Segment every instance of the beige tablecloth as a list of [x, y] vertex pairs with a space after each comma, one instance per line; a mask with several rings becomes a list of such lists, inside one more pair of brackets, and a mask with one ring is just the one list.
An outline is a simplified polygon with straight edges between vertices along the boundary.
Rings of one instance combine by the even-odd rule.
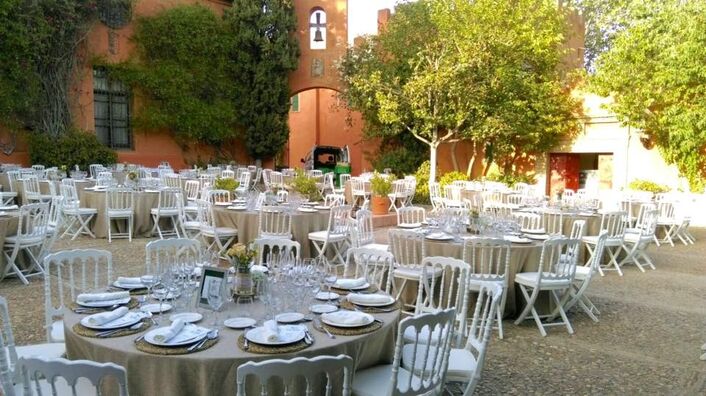
[[[150, 210], [158, 206], [159, 192], [135, 192], [134, 199], [134, 211], [133, 236], [151, 237], [153, 223]], [[97, 214], [92, 222], [91, 229], [98, 238], [107, 238], [108, 233], [107, 229], [106, 206], [106, 192], [84, 191], [84, 196], [81, 200], [81, 206], [84, 207], [97, 209]], [[112, 221], [113, 230], [118, 230], [126, 233], [127, 227], [125, 220]]]
[[[14, 211], [16, 212], [11, 212], [7, 215], [0, 216], [0, 248], [4, 249], [4, 245], [6, 236], [15, 234], [17, 230], [18, 224], [18, 219], [17, 214], [20, 212]], [[5, 272], [7, 269], [7, 263], [4, 254], [0, 254], [0, 281], [4, 278]]]
[[[237, 211], [215, 206], [213, 212], [217, 226], [236, 228], [238, 231], [238, 241], [242, 243], [247, 244], [258, 238], [258, 212], [254, 211]], [[308, 258], [312, 256], [312, 252], [316, 252], [310, 244], [308, 237], [309, 233], [326, 229], [330, 212], [326, 210], [321, 210], [315, 213], [294, 212], [292, 216], [292, 232], [293, 240], [298, 241], [301, 245], [301, 258]]]
[[[329, 355], [347, 354], [354, 359], [356, 369], [363, 369], [377, 364], [390, 363], [394, 355], [395, 335], [400, 311], [374, 315], [385, 323], [382, 328], [372, 333], [358, 336], [337, 336], [333, 340], [313, 328], [311, 323], [306, 324], [315, 340], [313, 345], [300, 352], [278, 355], [255, 354], [242, 351], [237, 347], [237, 339], [243, 332], [226, 328], [221, 330], [219, 343], [209, 349], [192, 354], [164, 356], [150, 354], [138, 351], [133, 342], [140, 334], [104, 339], [83, 337], [73, 332], [72, 327], [84, 316], [68, 311], [64, 317], [67, 354], [69, 359], [88, 359], [100, 362], [113, 362], [127, 368], [129, 393], [133, 395], [155, 395], [184, 396], [236, 395], [236, 373], [238, 366], [249, 361], [259, 361], [276, 358], [289, 359], [299, 356], [310, 357]], [[261, 317], [264, 307], [257, 301], [252, 307], [255, 318]], [[221, 317], [236, 316], [234, 304], [229, 304]], [[247, 381], [247, 394], [259, 394], [259, 388]], [[204, 326], [210, 324], [210, 314], [205, 314], [208, 321]]]

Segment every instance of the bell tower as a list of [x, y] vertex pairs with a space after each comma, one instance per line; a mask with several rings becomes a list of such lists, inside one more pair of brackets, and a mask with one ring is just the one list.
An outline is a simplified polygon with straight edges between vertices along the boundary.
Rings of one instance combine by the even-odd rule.
[[339, 90], [340, 84], [335, 64], [345, 53], [347, 47], [348, 29], [347, 23], [348, 15], [348, 7], [347, 0], [293, 0], [297, 19], [297, 36], [299, 41], [301, 53], [297, 70], [290, 74], [289, 83], [292, 94], [314, 88], [324, 88]]

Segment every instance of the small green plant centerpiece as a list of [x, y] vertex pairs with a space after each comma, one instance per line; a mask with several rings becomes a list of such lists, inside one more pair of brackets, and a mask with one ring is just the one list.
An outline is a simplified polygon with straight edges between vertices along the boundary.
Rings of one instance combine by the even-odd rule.
[[304, 198], [310, 201], [317, 201], [320, 197], [319, 188], [316, 183], [316, 179], [310, 178], [302, 169], [297, 169], [296, 173], [292, 181], [291, 186], [293, 190]]
[[232, 178], [227, 178], [217, 177], [214, 183], [214, 186], [216, 189], [229, 191], [233, 197], [235, 195], [235, 190], [239, 187], [239, 182]]
[[241, 243], [236, 243], [229, 248], [226, 253], [226, 256], [234, 270], [235, 276], [233, 291], [235, 295], [250, 295], [254, 294], [253, 280], [251, 272], [252, 262], [255, 255], [255, 251], [249, 247]]
[[375, 172], [370, 180], [371, 186], [371, 200], [370, 204], [372, 213], [375, 215], [382, 215], [387, 213], [390, 205], [388, 196], [392, 191], [392, 184], [391, 177], [385, 177], [377, 172]]

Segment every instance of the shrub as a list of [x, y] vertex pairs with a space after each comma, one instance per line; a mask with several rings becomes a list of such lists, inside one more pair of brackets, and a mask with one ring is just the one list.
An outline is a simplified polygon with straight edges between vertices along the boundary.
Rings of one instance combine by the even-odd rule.
[[416, 189], [414, 199], [415, 203], [420, 204], [430, 204], [429, 191], [428, 186], [430, 174], [430, 161], [426, 160], [420, 165], [415, 174], [416, 180]]
[[628, 187], [633, 190], [644, 191], [655, 193], [661, 193], [668, 192], [670, 189], [666, 186], [658, 184], [649, 180], [635, 179], [630, 183]]
[[72, 130], [56, 138], [44, 133], [32, 133], [28, 135], [30, 161], [34, 164], [41, 164], [49, 167], [54, 166], [60, 167], [64, 165], [71, 169], [76, 165], [83, 169], [88, 169], [89, 165], [96, 163], [107, 165], [116, 163], [117, 159], [116, 153], [99, 142], [95, 134], [83, 131]]
[[217, 189], [229, 191], [235, 191], [235, 189], [239, 186], [239, 182], [235, 180], [232, 178], [225, 178], [217, 177], [214, 183], [215, 188]]
[[371, 183], [371, 191], [374, 196], [385, 197], [392, 192], [392, 183], [391, 178], [383, 177], [376, 171], [370, 181]]
[[447, 185], [451, 184], [455, 181], [461, 180], [464, 181], [468, 180], [468, 177], [464, 173], [456, 171], [452, 171], [452, 172], [445, 173], [439, 180], [440, 185], [442, 188]]

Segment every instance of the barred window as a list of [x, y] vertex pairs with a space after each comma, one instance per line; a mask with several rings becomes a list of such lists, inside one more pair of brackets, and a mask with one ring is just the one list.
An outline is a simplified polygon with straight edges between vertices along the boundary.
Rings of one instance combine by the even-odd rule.
[[132, 149], [132, 143], [130, 127], [130, 109], [129, 102], [130, 96], [129, 89], [120, 81], [109, 78], [106, 68], [96, 67], [93, 71], [94, 109], [95, 130], [98, 140], [103, 144], [114, 149]]

